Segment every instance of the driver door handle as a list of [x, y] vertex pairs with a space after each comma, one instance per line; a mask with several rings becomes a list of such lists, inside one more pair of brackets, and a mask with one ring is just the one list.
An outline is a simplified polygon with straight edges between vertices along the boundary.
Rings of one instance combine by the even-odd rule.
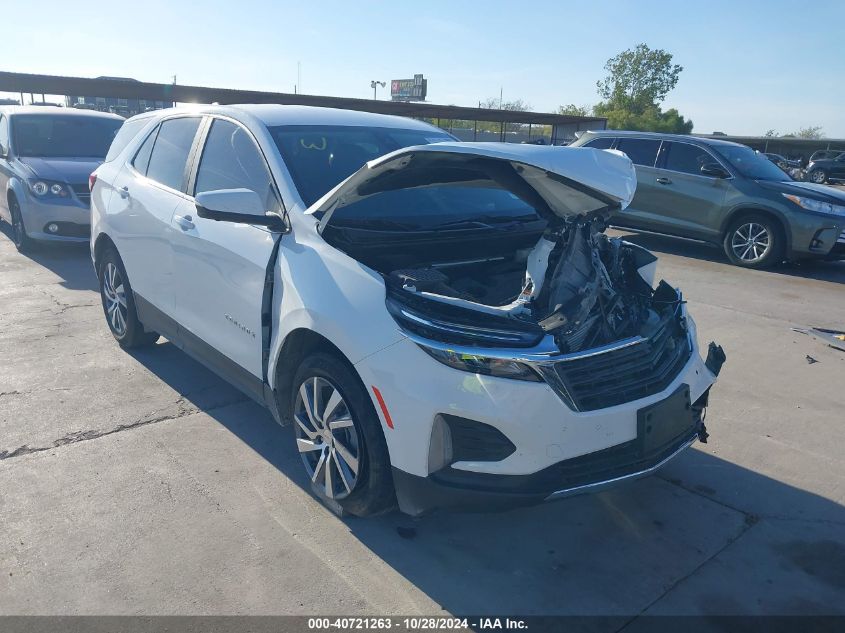
[[672, 179], [665, 177], [657, 177], [656, 182], [662, 185], [668, 185], [672, 183]]
[[182, 216], [177, 216], [174, 216], [175, 223], [184, 231], [188, 231], [195, 228], [195, 224], [194, 224], [190, 215]]
[[124, 186], [119, 189], [120, 196], [123, 198], [128, 198], [129, 196], [129, 191], [128, 186]]

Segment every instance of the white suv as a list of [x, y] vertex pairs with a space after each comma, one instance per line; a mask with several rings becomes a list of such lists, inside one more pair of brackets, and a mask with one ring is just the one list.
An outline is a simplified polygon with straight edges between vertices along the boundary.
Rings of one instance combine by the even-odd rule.
[[640, 247], [603, 235], [604, 219], [631, 200], [637, 180], [629, 159], [615, 152], [529, 145], [456, 143], [441, 129], [410, 119], [321, 108], [257, 105], [161, 111], [129, 119], [110, 159], [92, 175], [92, 251], [108, 325], [122, 347], [150, 344], [162, 335], [268, 407], [277, 421], [292, 424], [302, 461], [317, 493], [336, 508], [364, 516], [394, 507], [415, 515], [440, 507], [479, 508], [517, 505], [558, 498], [648, 474], [705, 435], [702, 410], [725, 355], [712, 343], [706, 363], [699, 355], [694, 326], [679, 292], [664, 282], [652, 287], [655, 258]]

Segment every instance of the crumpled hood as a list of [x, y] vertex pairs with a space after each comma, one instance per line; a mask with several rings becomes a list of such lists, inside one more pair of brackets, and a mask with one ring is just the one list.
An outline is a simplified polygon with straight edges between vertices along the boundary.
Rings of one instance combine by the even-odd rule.
[[17, 159], [28, 168], [33, 178], [56, 181], [71, 184], [87, 183], [89, 175], [102, 163], [102, 159], [80, 158], [56, 158], [22, 157]]
[[793, 181], [784, 181], [780, 182], [770, 181], [757, 181], [759, 185], [767, 189], [773, 190], [778, 192], [800, 196], [805, 196], [833, 204], [841, 205], [845, 204], [845, 192], [829, 186], [809, 182]]
[[479, 159], [491, 159], [511, 164], [521, 178], [545, 200], [554, 213], [561, 217], [573, 217], [609, 207], [625, 208], [630, 204], [636, 189], [636, 175], [632, 162], [621, 152], [580, 147], [576, 148], [524, 144], [443, 142], [401, 149], [369, 162], [309, 208], [306, 213], [324, 213], [320, 223], [320, 229], [328, 223], [334, 210], [378, 192], [371, 184], [381, 175], [404, 169], [413, 163], [415, 156], [434, 161], [439, 153], [452, 164]]

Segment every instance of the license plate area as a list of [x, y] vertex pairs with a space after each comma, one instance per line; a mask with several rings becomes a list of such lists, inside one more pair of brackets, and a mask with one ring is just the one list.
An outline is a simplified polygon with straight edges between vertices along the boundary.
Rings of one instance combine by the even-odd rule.
[[684, 383], [669, 397], [639, 410], [637, 416], [637, 436], [639, 445], [640, 455], [644, 457], [650, 456], [672, 446], [684, 438], [692, 435], [696, 426], [696, 418], [691, 405], [689, 386]]

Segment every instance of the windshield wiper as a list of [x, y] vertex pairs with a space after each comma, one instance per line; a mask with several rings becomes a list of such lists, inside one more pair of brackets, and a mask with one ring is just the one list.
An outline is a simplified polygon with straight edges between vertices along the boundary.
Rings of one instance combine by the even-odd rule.
[[447, 222], [433, 226], [431, 230], [463, 228], [493, 228], [493, 225], [505, 225], [524, 224], [534, 222], [539, 218], [532, 216], [513, 216], [509, 217], [489, 215], [481, 215], [469, 218]]

